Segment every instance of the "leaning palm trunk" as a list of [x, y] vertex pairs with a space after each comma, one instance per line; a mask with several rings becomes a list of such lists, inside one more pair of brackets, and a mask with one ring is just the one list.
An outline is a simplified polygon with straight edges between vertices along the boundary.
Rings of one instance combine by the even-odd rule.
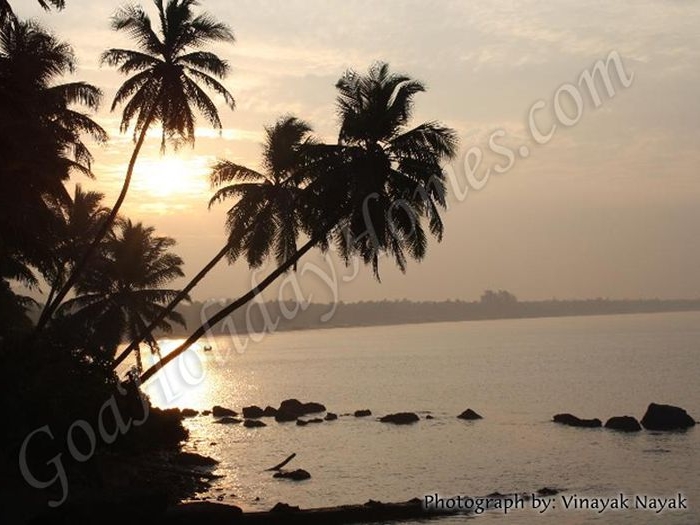
[[143, 373], [140, 378], [140, 382], [143, 383], [189, 348], [189, 347], [206, 334], [209, 329], [246, 304], [261, 293], [280, 276], [294, 266], [301, 258], [305, 254], [325, 238], [325, 234], [314, 237], [304, 245], [290, 258], [266, 277], [261, 283], [244, 295], [229, 305], [225, 307], [208, 319], [198, 328], [180, 345], [170, 353]]
[[145, 339], [153, 337], [151, 335], [157, 327], [177, 306], [177, 305], [188, 297], [189, 293], [230, 250], [230, 245], [226, 244], [210, 261], [178, 294], [150, 324], [142, 329], [137, 337], [133, 339], [129, 345], [115, 360], [112, 368], [115, 369], [126, 359], [131, 352], [138, 349], [139, 344]]
[[87, 266], [98, 247], [113, 225], [124, 201], [130, 185], [136, 161], [144, 143], [148, 129], [153, 119], [157, 106], [155, 102], [148, 113], [147, 120], [140, 133], [132, 154], [127, 170], [122, 189], [114, 206], [100, 227], [95, 237], [80, 260], [71, 273], [69, 277], [53, 300], [45, 305], [35, 331], [38, 332], [42, 330], [65, 298]]

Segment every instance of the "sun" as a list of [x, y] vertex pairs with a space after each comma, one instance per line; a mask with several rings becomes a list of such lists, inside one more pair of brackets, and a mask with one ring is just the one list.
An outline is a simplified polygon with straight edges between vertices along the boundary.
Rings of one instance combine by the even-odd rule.
[[175, 154], [167, 154], [159, 157], [140, 159], [134, 174], [134, 185], [135, 189], [146, 196], [156, 199], [168, 199], [178, 197], [200, 197], [208, 193], [207, 175], [209, 160], [205, 157], [194, 156], [190, 157], [181, 157]]

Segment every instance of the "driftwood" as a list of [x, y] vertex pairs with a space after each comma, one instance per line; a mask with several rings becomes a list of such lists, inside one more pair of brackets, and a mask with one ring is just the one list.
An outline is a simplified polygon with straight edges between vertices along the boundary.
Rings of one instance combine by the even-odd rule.
[[296, 453], [292, 453], [291, 455], [287, 457], [284, 461], [273, 467], [266, 469], [266, 471], [279, 471], [286, 465], [296, 457]]

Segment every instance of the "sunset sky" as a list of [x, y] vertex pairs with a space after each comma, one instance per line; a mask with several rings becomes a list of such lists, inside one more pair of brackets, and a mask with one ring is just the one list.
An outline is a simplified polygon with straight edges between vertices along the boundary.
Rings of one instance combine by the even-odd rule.
[[[377, 59], [426, 83], [428, 91], [417, 96], [415, 121], [438, 120], [458, 130], [462, 153], [450, 168], [461, 185], [453, 188], [443, 243], [433, 243], [423, 264], [410, 263], [404, 276], [386, 260], [379, 285], [368, 271], [342, 285], [337, 299], [345, 301], [406, 298], [415, 300], [476, 299], [485, 288], [504, 288], [524, 299], [583, 297], [700, 297], [700, 125], [700, 5], [688, 1], [577, 2], [353, 1], [262, 1], [204, 0], [201, 7], [234, 28], [236, 44], [215, 47], [215, 51], [230, 62], [232, 73], [224, 83], [238, 102], [233, 112], [218, 100], [224, 126], [221, 137], [200, 119], [196, 146], [160, 157], [156, 131], [141, 155], [123, 213], [175, 238], [189, 277], [224, 245], [224, 205], [208, 211], [208, 167], [220, 157], [258, 169], [263, 127], [290, 112], [310, 122], [323, 140], [336, 140], [335, 82], [348, 67], [362, 71]], [[13, 5], [21, 18], [35, 18], [74, 46], [80, 64], [75, 78], [92, 82], [105, 92], [105, 103], [95, 119], [110, 132], [110, 144], [94, 148], [96, 181], [74, 178], [86, 187], [106, 193], [108, 205], [116, 199], [132, 148], [131, 134], [119, 135], [119, 112], [109, 113], [112, 97], [124, 78], [98, 63], [100, 53], [108, 47], [132, 47], [126, 38], [109, 30], [109, 19], [122, 1], [67, 0], [65, 11], [44, 13], [33, 0], [14, 0]], [[569, 127], [559, 124], [550, 143], [537, 145], [528, 132], [528, 111], [540, 99], [547, 105], [537, 116], [544, 131], [556, 120], [552, 109], [558, 87], [568, 83], [577, 85], [581, 73], [616, 51], [633, 80], [627, 89], [616, 81], [614, 98], [604, 96], [598, 109], [583, 89], [581, 121]], [[506, 158], [488, 154], [490, 135], [500, 129], [506, 136], [498, 141], [516, 152], [513, 168], [502, 174], [492, 174], [480, 190], [464, 193], [463, 155], [472, 146], [484, 150], [484, 165], [507, 164]], [[234, 297], [249, 289], [252, 276], [242, 261], [229, 268], [224, 262], [193, 294], [195, 298]], [[300, 278], [301, 288], [317, 302], [332, 299], [324, 282], [310, 272]], [[517, 154], [520, 145], [528, 147], [528, 157]], [[337, 265], [338, 277], [353, 272]]]

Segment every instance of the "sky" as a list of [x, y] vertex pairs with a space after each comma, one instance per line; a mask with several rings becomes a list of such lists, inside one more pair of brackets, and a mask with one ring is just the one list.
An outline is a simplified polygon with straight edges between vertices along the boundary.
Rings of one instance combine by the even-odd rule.
[[[335, 82], [348, 68], [363, 72], [375, 61], [388, 62], [392, 69], [423, 81], [429, 89], [416, 97], [414, 122], [439, 121], [457, 130], [461, 154], [447, 167], [450, 198], [442, 243], [432, 242], [424, 262], [411, 262], [405, 275], [383, 260], [379, 284], [368, 269], [347, 268], [333, 255], [309, 254], [297, 275], [267, 294], [268, 299], [290, 295], [319, 302], [394, 299], [428, 300], [477, 299], [485, 289], [507, 289], [521, 299], [700, 297], [700, 182], [697, 169], [700, 164], [700, 4], [688, 1], [507, 1], [491, 2], [387, 0], [383, 1], [296, 0], [278, 1], [203, 0], [200, 7], [232, 27], [237, 42], [212, 47], [233, 69], [224, 83], [237, 100], [233, 112], [218, 98], [224, 129], [220, 135], [199, 119], [196, 146], [160, 156], [157, 132], [148, 140], [138, 163], [123, 214], [177, 240], [187, 276], [195, 274], [223, 245], [226, 204], [207, 210], [209, 166], [220, 157], [258, 169], [264, 126], [289, 113], [309, 121], [323, 141], [336, 141]], [[45, 13], [31, 0], [13, 2], [20, 17], [35, 19], [74, 46], [79, 64], [73, 79], [87, 80], [104, 90], [105, 102], [94, 118], [110, 132], [109, 144], [94, 147], [96, 181], [75, 177], [74, 182], [106, 194], [107, 204], [116, 200], [132, 147], [132, 134], [119, 134], [120, 111], [110, 112], [111, 99], [124, 78], [98, 61], [105, 48], [130, 46], [129, 40], [109, 29], [109, 18], [122, 3], [116, 0], [67, 0], [65, 11]], [[240, 261], [230, 266], [223, 262], [192, 294], [195, 299], [237, 297], [263, 277]], [[598, 76], [592, 87], [580, 77], [608, 60], [609, 86]], [[142, 3], [153, 14], [152, 3]]]

